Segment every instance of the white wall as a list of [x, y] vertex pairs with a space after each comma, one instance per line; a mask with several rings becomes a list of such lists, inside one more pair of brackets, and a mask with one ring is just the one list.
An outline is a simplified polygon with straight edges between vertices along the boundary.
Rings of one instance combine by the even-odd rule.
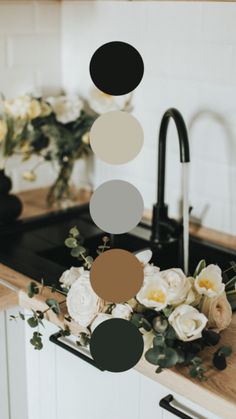
[[[61, 87], [61, 10], [59, 2], [45, 0], [41, 1], [8, 0], [4, 1], [0, 0], [0, 91], [8, 98], [28, 93], [39, 94], [57, 94]], [[37, 160], [33, 159], [23, 165], [19, 166], [20, 160], [15, 158], [10, 160], [7, 165], [8, 172], [12, 176], [15, 190], [30, 188], [51, 183], [52, 179], [55, 175], [49, 164], [46, 170], [44, 165], [38, 171], [38, 181], [32, 185], [32, 184], [23, 180], [21, 175], [24, 170], [31, 169]]]
[[[62, 3], [62, 29], [63, 85], [69, 91], [77, 91], [85, 95], [92, 84], [89, 75], [88, 67], [90, 58], [97, 47], [111, 40], [123, 40], [131, 43], [139, 50], [143, 57], [145, 65], [145, 74], [142, 82], [135, 91], [134, 104], [134, 114], [142, 123], [145, 133], [145, 145], [139, 156], [131, 163], [117, 168], [96, 161], [95, 185], [111, 178], [122, 178], [128, 180], [138, 187], [144, 198], [146, 207], [150, 208], [156, 198], [157, 142], [157, 132], [162, 114], [168, 107], [175, 106], [181, 111], [186, 121], [189, 131], [192, 158], [191, 169], [191, 203], [194, 207], [194, 216], [202, 219], [204, 225], [231, 233], [236, 234], [236, 45], [236, 7], [235, 3], [161, 2], [123, 2], [73, 1], [67, 0]], [[178, 145], [175, 130], [171, 127], [168, 138], [167, 199], [172, 215], [178, 215], [181, 190], [180, 177], [180, 165], [178, 159]]]

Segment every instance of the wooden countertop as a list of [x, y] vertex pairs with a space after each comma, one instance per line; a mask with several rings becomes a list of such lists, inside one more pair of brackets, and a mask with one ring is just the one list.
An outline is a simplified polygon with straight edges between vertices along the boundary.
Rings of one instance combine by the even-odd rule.
[[[223, 373], [213, 369], [208, 373], [208, 381], [201, 383], [189, 378], [187, 369], [182, 368], [167, 370], [159, 374], [154, 373], [156, 368], [142, 359], [136, 367], [139, 372], [160, 383], [195, 403], [200, 405], [224, 419], [236, 419], [236, 314], [235, 312], [230, 327], [222, 333], [221, 345], [231, 345], [233, 349], [233, 355], [229, 358], [228, 367]], [[0, 263], [0, 278], [9, 282], [14, 287], [19, 288], [18, 292], [9, 289], [4, 286], [0, 285], [0, 311], [18, 305], [27, 308], [43, 310], [47, 308], [43, 300], [51, 295], [51, 291], [45, 288], [42, 294], [33, 299], [28, 298], [27, 293], [27, 285], [32, 279], [15, 271]], [[44, 198], [46, 194], [46, 189], [20, 193], [19, 195], [24, 202], [24, 208], [23, 217], [38, 215], [50, 211], [46, 206]], [[216, 243], [232, 248], [236, 249], [236, 238], [229, 235], [216, 232], [212, 230], [197, 226], [191, 225], [190, 230], [192, 234]], [[47, 319], [61, 327], [66, 324], [63, 313], [59, 318], [51, 311], [47, 313]], [[88, 202], [90, 194], [85, 191], [81, 191], [78, 198], [78, 203], [83, 203]], [[204, 351], [206, 363], [210, 365], [211, 352], [215, 349], [207, 349]], [[71, 322], [70, 327], [73, 334], [79, 333], [80, 329], [76, 323]], [[52, 296], [62, 303], [65, 297], [59, 293], [54, 293]], [[62, 305], [62, 312], [66, 315], [66, 304]], [[149, 212], [145, 215], [149, 217]]]

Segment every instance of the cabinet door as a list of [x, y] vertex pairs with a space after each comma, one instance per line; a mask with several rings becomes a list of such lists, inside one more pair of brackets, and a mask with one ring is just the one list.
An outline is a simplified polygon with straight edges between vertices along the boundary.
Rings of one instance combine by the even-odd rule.
[[34, 347], [29, 342], [35, 329], [30, 328], [25, 322], [25, 333], [26, 337], [25, 341], [26, 361], [27, 385], [28, 413], [28, 419], [57, 419], [57, 409], [56, 386], [56, 382], [57, 378], [56, 373], [56, 349], [54, 344], [53, 346], [49, 340], [49, 336], [59, 330], [58, 328], [52, 324], [44, 320], [44, 328], [42, 326], [40, 330], [43, 335], [43, 349], [39, 351], [34, 349]]
[[9, 408], [8, 379], [8, 367], [7, 352], [6, 329], [6, 316], [5, 312], [0, 312], [0, 418], [9, 418]]
[[102, 372], [64, 349], [57, 347], [56, 354], [57, 376], [57, 395], [58, 419], [63, 419], [67, 417], [71, 419], [76, 419], [80, 418], [87, 419], [106, 419], [110, 418], [115, 419], [139, 419], [140, 376], [137, 372], [133, 370], [122, 373], [116, 373]]
[[18, 315], [19, 308], [13, 308], [0, 313], [0, 417], [4, 419], [28, 419], [27, 400], [26, 364], [25, 347], [25, 340], [24, 323], [18, 321], [10, 320], [10, 315]]

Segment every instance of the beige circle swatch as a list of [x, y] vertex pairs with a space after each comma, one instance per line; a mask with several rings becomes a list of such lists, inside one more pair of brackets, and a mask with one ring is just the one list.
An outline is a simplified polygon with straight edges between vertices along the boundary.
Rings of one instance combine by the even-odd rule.
[[103, 161], [110, 164], [124, 164], [134, 159], [138, 154], [143, 146], [144, 136], [142, 127], [136, 118], [135, 119], [132, 115], [122, 111], [112, 111], [104, 114], [97, 118], [93, 124], [90, 133], [90, 141], [91, 147], [95, 154]]
[[96, 294], [107, 302], [118, 303], [123, 303], [134, 297], [139, 291], [143, 284], [144, 276], [144, 272], [143, 267], [139, 260], [131, 253], [122, 249], [113, 249], [105, 252], [96, 258], [91, 267], [90, 276], [91, 285]]
[[130, 183], [122, 180], [112, 180], [104, 183], [97, 188], [90, 199], [90, 214], [94, 222], [99, 228], [105, 232], [115, 234], [122, 234], [134, 229], [141, 220], [144, 210], [144, 205], [142, 197], [139, 191]]

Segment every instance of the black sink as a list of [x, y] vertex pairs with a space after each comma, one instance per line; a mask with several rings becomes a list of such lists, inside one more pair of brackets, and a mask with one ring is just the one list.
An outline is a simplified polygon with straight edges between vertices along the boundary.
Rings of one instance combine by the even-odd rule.
[[[23, 222], [19, 221], [9, 226], [2, 227], [0, 231], [0, 261], [14, 269], [36, 280], [41, 280], [42, 276], [46, 284], [57, 283], [60, 276], [65, 269], [72, 266], [78, 266], [82, 263], [70, 256], [70, 250], [64, 246], [64, 241], [68, 234], [70, 228], [77, 225], [84, 239], [83, 245], [91, 256], [97, 257], [96, 249], [102, 242], [102, 237], [107, 234], [98, 229], [91, 220], [89, 213], [88, 205], [83, 206], [37, 218], [28, 220]], [[196, 266], [201, 259], [205, 259], [207, 263], [216, 263], [223, 269], [228, 268], [230, 260], [236, 262], [236, 250], [231, 250], [190, 236], [190, 255], [189, 268], [191, 275], [194, 271]], [[135, 231], [120, 235], [111, 235], [109, 244], [113, 248], [121, 248], [132, 252], [136, 252], [143, 249], [150, 248], [150, 226], [141, 223]], [[162, 269], [181, 266], [181, 247], [176, 241], [162, 248], [157, 247], [154, 251], [152, 261]]]
[[[110, 238], [108, 243], [111, 248], [121, 248], [133, 252], [146, 248], [149, 248], [149, 242], [146, 240], [131, 234], [127, 233], [128, 234], [117, 235], [119, 236], [110, 235], [106, 234]], [[74, 266], [79, 266], [81, 263], [76, 259], [70, 255], [69, 249], [66, 249], [65, 245], [61, 245], [56, 247], [45, 250], [38, 252], [39, 255], [44, 258], [53, 262], [62, 264], [67, 267]], [[100, 233], [84, 240], [83, 245], [86, 249], [88, 254], [94, 258], [97, 256], [97, 252], [98, 246], [103, 244], [102, 239], [105, 236], [105, 233]]]

